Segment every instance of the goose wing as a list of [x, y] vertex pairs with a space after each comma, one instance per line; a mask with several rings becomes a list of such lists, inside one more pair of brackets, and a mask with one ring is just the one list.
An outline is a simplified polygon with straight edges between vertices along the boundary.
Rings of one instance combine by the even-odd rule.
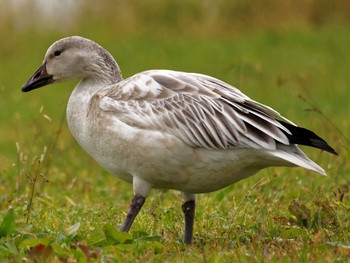
[[272, 109], [252, 100], [237, 89], [224, 82], [212, 77], [195, 73], [188, 73], [165, 70], [152, 70], [140, 73], [106, 88], [94, 95], [94, 99], [98, 99], [99, 108], [104, 111], [112, 112], [120, 120], [131, 126], [143, 129], [164, 132], [176, 136], [192, 147], [201, 147], [209, 149], [224, 149], [237, 147], [241, 148], [276, 149], [276, 142], [289, 145], [287, 135], [291, 132], [277, 120], [282, 119], [294, 125]]

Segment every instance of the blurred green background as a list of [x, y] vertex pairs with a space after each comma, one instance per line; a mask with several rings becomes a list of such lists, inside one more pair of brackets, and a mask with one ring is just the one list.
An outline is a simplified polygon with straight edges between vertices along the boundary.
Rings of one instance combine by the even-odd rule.
[[[111, 187], [110, 201], [119, 194], [125, 202], [125, 208], [131, 195], [131, 188], [108, 176], [97, 179], [99, 174], [106, 174], [83, 152], [70, 135], [64, 119], [65, 107], [75, 82], [54, 85], [27, 93], [21, 93], [21, 87], [41, 63], [47, 48], [55, 41], [68, 35], [79, 35], [92, 39], [107, 49], [116, 59], [125, 78], [145, 69], [170, 69], [204, 73], [221, 79], [239, 88], [251, 98], [270, 106], [297, 124], [313, 130], [328, 141], [341, 155], [336, 158], [312, 149], [305, 149], [312, 159], [324, 167], [331, 176], [326, 179], [319, 180], [317, 175], [301, 177], [317, 191], [319, 185], [327, 184], [329, 196], [333, 189], [342, 184], [349, 191], [350, 81], [350, 0], [219, 0], [215, 1], [205, 0], [98, 0], [55, 0], [6, 0], [1, 3], [0, 17], [0, 209], [7, 209], [14, 197], [29, 194], [25, 174], [33, 170], [33, 161], [46, 151], [45, 164], [41, 171], [51, 182], [58, 183], [57, 189], [53, 184], [45, 188], [42, 183], [39, 189], [64, 203], [60, 191], [69, 191], [77, 175], [82, 183], [74, 186], [86, 195], [95, 196], [91, 191], [107, 194], [106, 185]], [[274, 169], [273, 174], [286, 173], [291, 174], [295, 171]], [[254, 179], [246, 184], [251, 185], [259, 179]], [[306, 175], [307, 171], [296, 170]], [[85, 196], [85, 201], [94, 202]], [[102, 180], [112, 180], [109, 184]], [[68, 188], [63, 190], [59, 184]], [[250, 186], [239, 185], [245, 189]]]

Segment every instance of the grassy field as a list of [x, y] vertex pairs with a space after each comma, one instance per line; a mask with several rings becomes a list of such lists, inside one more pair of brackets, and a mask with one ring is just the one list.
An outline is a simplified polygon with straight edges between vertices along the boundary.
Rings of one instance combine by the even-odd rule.
[[[136, 34], [112, 35], [106, 30], [82, 30], [83, 26], [65, 31], [53, 30], [45, 32], [35, 29], [25, 32], [2, 28], [1, 35], [7, 36], [6, 41], [0, 41], [0, 181], [0, 261], [19, 262], [23, 260], [61, 262], [146, 262], [271, 262], [350, 262], [350, 123], [349, 119], [350, 75], [350, 26], [345, 23], [316, 27], [292, 26], [287, 29], [269, 28], [218, 35], [200, 33], [197, 37], [171, 32], [167, 35], [151, 34], [146, 29]], [[79, 34], [93, 39], [110, 51], [117, 60], [125, 77], [146, 69], [162, 68], [205, 73], [221, 79], [239, 88], [250, 97], [272, 107], [299, 125], [313, 130], [328, 141], [339, 153], [338, 158], [314, 149], [303, 148], [310, 157], [326, 169], [328, 176], [324, 177], [302, 169], [280, 168], [267, 169], [252, 177], [220, 191], [198, 196], [193, 245], [187, 247], [182, 243], [183, 229], [182, 199], [179, 192], [153, 190], [129, 234], [120, 234], [117, 230], [125, 216], [132, 194], [132, 187], [104, 171], [78, 146], [69, 133], [64, 117], [66, 103], [75, 82], [51, 86], [25, 94], [20, 92], [21, 86], [41, 63], [47, 47], [54, 41], [68, 34]]]

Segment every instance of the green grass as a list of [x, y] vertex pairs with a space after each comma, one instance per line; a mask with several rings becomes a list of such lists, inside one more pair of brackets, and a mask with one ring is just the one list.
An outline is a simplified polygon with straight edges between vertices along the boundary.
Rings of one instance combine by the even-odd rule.
[[[136, 220], [128, 236], [116, 232], [124, 217], [132, 196], [132, 186], [117, 179], [101, 169], [73, 140], [62, 118], [68, 97], [75, 83], [61, 84], [24, 94], [20, 92], [21, 86], [39, 65], [48, 46], [63, 35], [56, 32], [45, 34], [21, 33], [0, 44], [0, 95], [2, 99], [0, 106], [0, 255], [0, 261], [38, 260], [92, 262], [96, 261], [207, 262], [260, 262], [264, 261], [283, 262], [342, 262], [350, 260], [350, 171], [349, 136], [350, 132], [349, 111], [350, 60], [348, 48], [350, 44], [350, 28], [346, 26], [329, 26], [318, 30], [296, 28], [285, 31], [269, 30], [219, 38], [207, 37], [194, 38], [171, 35], [163, 37], [141, 34], [128, 36], [120, 39], [105, 33], [85, 34], [100, 43], [116, 57], [125, 77], [146, 69], [163, 68], [205, 73], [222, 79], [238, 87], [249, 96], [272, 107], [301, 126], [312, 129], [327, 140], [341, 154], [337, 158], [310, 148], [304, 150], [327, 171], [330, 176], [324, 177], [302, 169], [280, 168], [267, 169], [252, 177], [220, 191], [198, 196], [193, 245], [187, 247], [182, 244], [183, 231], [182, 198], [178, 192], [153, 190]], [[31, 201], [31, 210], [28, 216], [28, 208]]]

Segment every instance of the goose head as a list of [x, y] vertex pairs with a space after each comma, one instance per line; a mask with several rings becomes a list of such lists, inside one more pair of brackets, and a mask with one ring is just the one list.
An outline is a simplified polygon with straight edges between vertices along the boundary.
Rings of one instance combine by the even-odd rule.
[[22, 92], [27, 92], [47, 85], [56, 82], [63, 82], [68, 80], [77, 79], [81, 80], [88, 79], [92, 79], [110, 84], [118, 82], [123, 79], [122, 78], [119, 67], [109, 52], [96, 43], [83, 37], [76, 36], [72, 36], [57, 41], [50, 46], [46, 53], [42, 64], [22, 87]]

